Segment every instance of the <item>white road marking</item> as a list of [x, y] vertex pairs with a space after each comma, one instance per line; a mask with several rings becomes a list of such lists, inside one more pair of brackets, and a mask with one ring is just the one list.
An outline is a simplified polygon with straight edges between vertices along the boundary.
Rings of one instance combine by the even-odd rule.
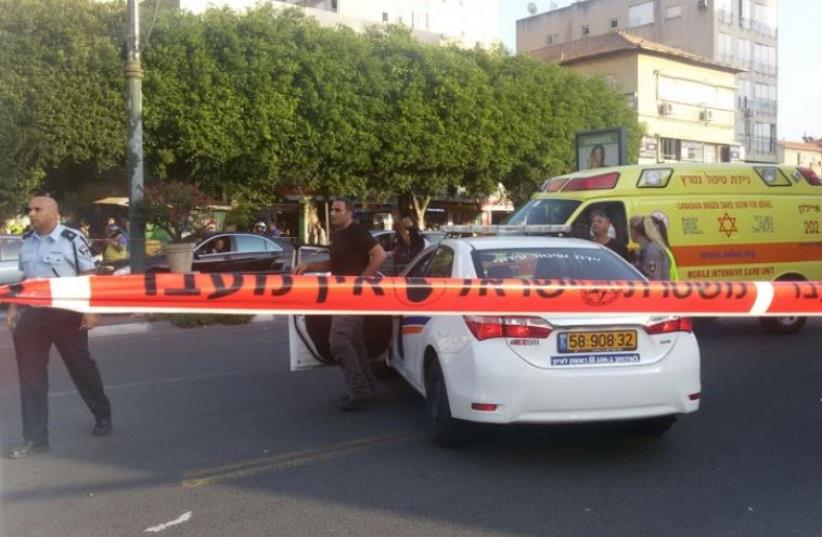
[[144, 533], [156, 533], [164, 530], [170, 527], [181, 524], [188, 521], [192, 518], [192, 512], [190, 511], [183, 514], [176, 519], [156, 526], [150, 527], [144, 530]]

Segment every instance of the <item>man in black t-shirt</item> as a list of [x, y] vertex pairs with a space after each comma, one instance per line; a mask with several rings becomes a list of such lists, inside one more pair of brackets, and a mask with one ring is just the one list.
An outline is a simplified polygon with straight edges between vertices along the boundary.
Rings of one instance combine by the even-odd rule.
[[609, 231], [612, 225], [611, 220], [602, 209], [594, 209], [589, 212], [589, 217], [591, 225], [591, 233], [593, 241], [605, 246], [613, 251], [629, 262], [631, 261], [629, 252], [627, 246], [623, 243], [613, 238], [609, 237]]
[[[331, 223], [335, 231], [331, 234], [330, 260], [295, 266], [294, 273], [301, 274], [307, 272], [326, 272], [330, 270], [333, 275], [375, 277], [387, 254], [369, 231], [353, 221], [352, 203], [344, 198], [333, 201], [330, 211]], [[348, 393], [343, 397], [341, 409], [346, 410], [363, 410], [375, 400], [376, 380], [370, 369], [363, 331], [364, 320], [362, 315], [338, 315], [333, 317], [329, 341], [331, 352], [335, 360], [343, 368]]]

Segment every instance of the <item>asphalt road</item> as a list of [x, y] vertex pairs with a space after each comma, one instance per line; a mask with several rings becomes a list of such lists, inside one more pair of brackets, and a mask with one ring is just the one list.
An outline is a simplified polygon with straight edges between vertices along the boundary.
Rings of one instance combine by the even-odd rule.
[[[288, 372], [287, 335], [283, 322], [189, 330], [165, 328], [146, 334], [94, 338], [92, 345], [114, 407], [115, 435], [99, 440], [88, 435], [93, 422], [55, 354], [51, 367], [51, 453], [30, 460], [0, 460], [0, 535], [5, 536], [119, 536], [124, 535], [235, 536], [391, 535], [540, 536], [818, 536], [822, 530], [822, 320], [813, 321], [802, 334], [788, 337], [765, 336], [750, 321], [726, 320], [698, 328], [703, 356], [703, 406], [699, 413], [681, 419], [663, 439], [638, 438], [615, 426], [488, 428], [463, 450], [433, 448], [425, 436], [422, 400], [397, 379], [383, 384], [378, 407], [369, 413], [345, 414], [336, 410], [341, 388], [340, 371], [326, 369], [292, 374]], [[0, 446], [4, 451], [19, 441], [19, 409], [16, 370], [7, 333], [0, 334]]]

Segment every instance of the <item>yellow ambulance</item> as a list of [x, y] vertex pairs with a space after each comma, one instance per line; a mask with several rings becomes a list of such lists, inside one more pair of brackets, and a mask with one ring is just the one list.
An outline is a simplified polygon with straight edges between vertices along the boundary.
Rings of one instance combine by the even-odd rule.
[[[634, 215], [654, 215], [666, 222], [671, 249], [675, 257], [680, 280], [822, 280], [822, 181], [811, 169], [791, 166], [764, 164], [734, 164], [668, 163], [591, 169], [546, 180], [538, 193], [509, 219], [508, 224], [571, 225], [575, 236], [589, 236], [589, 213], [596, 209], [603, 210], [611, 221], [615, 239], [636, 250], [637, 245], [629, 243], [628, 221]], [[762, 324], [770, 332], [783, 334], [798, 331], [804, 323], [804, 318], [762, 319]]]

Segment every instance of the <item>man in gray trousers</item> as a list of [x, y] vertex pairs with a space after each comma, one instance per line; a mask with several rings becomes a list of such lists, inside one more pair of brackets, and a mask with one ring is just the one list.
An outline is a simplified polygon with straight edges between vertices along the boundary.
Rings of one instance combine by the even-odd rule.
[[[346, 199], [337, 199], [332, 204], [330, 211], [331, 224], [334, 230], [331, 236], [330, 259], [326, 261], [302, 264], [295, 267], [294, 272], [300, 274], [307, 272], [330, 272], [336, 276], [375, 276], [386, 257], [385, 251], [369, 231], [353, 221], [353, 207], [351, 201]], [[375, 400], [376, 380], [370, 369], [363, 331], [364, 320], [362, 315], [336, 315], [332, 320], [329, 344], [332, 355], [344, 371], [347, 393], [342, 397], [341, 410], [352, 411], [367, 409]]]

